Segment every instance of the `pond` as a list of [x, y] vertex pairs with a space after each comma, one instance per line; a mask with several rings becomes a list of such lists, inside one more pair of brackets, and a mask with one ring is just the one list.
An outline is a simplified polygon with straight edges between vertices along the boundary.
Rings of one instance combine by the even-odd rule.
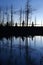
[[0, 39], [0, 65], [43, 65], [43, 36], [34, 36], [33, 40], [31, 37], [17, 37], [19, 38], [13, 37], [7, 39], [5, 38]]

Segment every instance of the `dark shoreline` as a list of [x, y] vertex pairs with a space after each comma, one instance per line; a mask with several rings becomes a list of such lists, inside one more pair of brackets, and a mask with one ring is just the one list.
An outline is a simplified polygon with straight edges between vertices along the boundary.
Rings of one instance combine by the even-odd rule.
[[19, 37], [24, 37], [22, 36], [26, 37], [33, 36], [31, 37], [36, 36], [43, 36], [43, 27], [32, 27], [34, 26], [28, 27], [20, 27], [14, 26], [16, 27], [12, 26], [0, 26], [0, 38], [3, 37], [9, 37], [13, 36], [17, 37], [21, 36]]

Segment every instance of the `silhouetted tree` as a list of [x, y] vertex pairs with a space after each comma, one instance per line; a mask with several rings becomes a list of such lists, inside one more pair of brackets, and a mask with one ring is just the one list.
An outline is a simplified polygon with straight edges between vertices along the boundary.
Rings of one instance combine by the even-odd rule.
[[24, 21], [23, 19], [22, 26], [24, 26]]
[[17, 26], [17, 23], [14, 25]]
[[34, 26], [34, 23], [32, 21], [32, 26]]

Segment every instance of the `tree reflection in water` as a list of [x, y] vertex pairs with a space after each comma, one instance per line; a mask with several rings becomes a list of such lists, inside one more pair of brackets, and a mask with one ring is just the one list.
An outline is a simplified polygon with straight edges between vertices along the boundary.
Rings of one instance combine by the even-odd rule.
[[[14, 39], [14, 37], [13, 38], [11, 37], [10, 39], [3, 38], [0, 40], [0, 63], [2, 65], [4, 64], [4, 65], [43, 65], [43, 52], [41, 52], [42, 51], [40, 47], [40, 50], [39, 50], [39, 47], [37, 47], [37, 40], [36, 40], [36, 37], [32, 41], [31, 38], [28, 38], [28, 37], [25, 38], [25, 37], [21, 39], [21, 37], [17, 38], [17, 40]], [[40, 43], [42, 41], [42, 43], [43, 43], [43, 41], [42, 41], [43, 40], [43, 38], [42, 39], [40, 39]], [[32, 46], [34, 46], [32, 47]], [[23, 39], [23, 40], [22, 40]], [[16, 42], [17, 42], [17, 43]], [[43, 44], [42, 45], [43, 45]], [[40, 50], [41, 50], [41, 51]], [[39, 51], [40, 51], [40, 52]], [[40, 60], [40, 61], [39, 61]]]

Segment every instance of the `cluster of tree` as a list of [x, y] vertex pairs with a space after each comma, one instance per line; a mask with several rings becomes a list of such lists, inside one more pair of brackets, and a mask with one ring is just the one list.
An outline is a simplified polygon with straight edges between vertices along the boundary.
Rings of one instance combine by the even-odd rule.
[[0, 26], [13, 26], [14, 25], [13, 21], [11, 24], [11, 22], [7, 22], [4, 24], [5, 23], [0, 23]]
[[[23, 19], [22, 26], [24, 26], [25, 22], [24, 24], [24, 20]], [[15, 25], [16, 26], [18, 26], [16, 22]], [[21, 26], [21, 25], [20, 24], [20, 26]]]

